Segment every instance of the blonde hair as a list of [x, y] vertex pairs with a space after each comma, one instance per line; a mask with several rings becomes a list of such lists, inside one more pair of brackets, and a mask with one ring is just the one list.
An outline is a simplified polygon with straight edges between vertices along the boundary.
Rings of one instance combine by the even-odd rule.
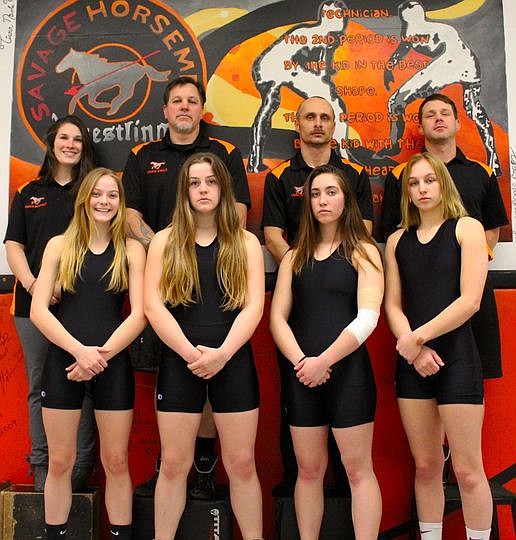
[[111, 238], [114, 248], [114, 255], [113, 260], [105, 275], [111, 274], [108, 289], [117, 292], [128, 289], [128, 278], [126, 248], [126, 240], [124, 231], [125, 217], [125, 198], [122, 184], [120, 179], [112, 170], [100, 167], [93, 170], [86, 175], [79, 188], [74, 206], [74, 214], [70, 223], [64, 234], [63, 248], [58, 271], [58, 279], [64, 291], [75, 292], [76, 279], [81, 276], [81, 271], [90, 241], [95, 232], [95, 222], [91, 215], [90, 202], [93, 190], [101, 177], [108, 176], [116, 182], [119, 193], [119, 208], [115, 217], [111, 220], [110, 227]]
[[404, 229], [420, 225], [421, 221], [419, 210], [412, 202], [409, 195], [408, 182], [414, 165], [421, 160], [426, 160], [433, 170], [441, 189], [441, 206], [443, 219], [458, 218], [468, 215], [464, 207], [459, 193], [444, 162], [434, 155], [428, 152], [414, 154], [408, 161], [403, 173], [402, 180], [401, 201], [400, 206], [402, 219], [399, 226]]
[[344, 195], [344, 209], [340, 217], [336, 234], [336, 238], [340, 239], [341, 243], [338, 248], [339, 252], [343, 250], [344, 256], [349, 263], [353, 264], [352, 257], [355, 251], [363, 258], [372, 264], [375, 268], [379, 269], [363, 247], [362, 243], [368, 243], [377, 247], [375, 242], [365, 226], [355, 197], [343, 172], [332, 165], [322, 165], [312, 170], [304, 185], [303, 206], [299, 230], [294, 246], [295, 250], [292, 263], [293, 272], [298, 275], [305, 264], [313, 262], [315, 249], [320, 239], [319, 223], [314, 216], [311, 205], [311, 189], [314, 179], [322, 174], [330, 174], [334, 176]]
[[159, 286], [163, 298], [174, 307], [202, 301], [200, 281], [195, 246], [195, 237], [196, 229], [194, 216], [189, 197], [189, 174], [191, 166], [198, 163], [209, 163], [220, 186], [220, 199], [216, 214], [217, 236], [219, 244], [216, 271], [218, 283], [223, 293], [222, 309], [226, 311], [233, 310], [243, 307], [247, 299], [247, 258], [244, 234], [237, 212], [231, 177], [227, 168], [220, 158], [210, 153], [197, 153], [188, 158], [180, 170], [177, 189], [177, 201], [164, 251], [163, 268]]

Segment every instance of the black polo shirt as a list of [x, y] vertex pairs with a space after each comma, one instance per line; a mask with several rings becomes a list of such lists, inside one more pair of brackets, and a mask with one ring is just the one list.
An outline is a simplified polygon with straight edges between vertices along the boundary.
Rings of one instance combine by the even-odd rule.
[[[459, 148], [457, 148], [456, 156], [450, 161], [446, 165], [461, 197], [467, 213], [481, 222], [485, 230], [493, 229], [508, 224], [508, 220], [497, 179], [490, 167], [481, 162], [467, 158]], [[386, 237], [397, 229], [401, 219], [400, 203], [401, 199], [401, 178], [407, 163], [397, 165], [386, 177], [382, 207], [382, 227]]]
[[[7, 229], [4, 241], [14, 241], [23, 245], [28, 264], [34, 276], [38, 275], [44, 250], [49, 239], [64, 232], [68, 225], [72, 215], [71, 183], [62, 186], [53, 180], [39, 178], [20, 187], [15, 194], [10, 211]], [[19, 281], [15, 282], [13, 312], [15, 316], [29, 317], [30, 313], [31, 295], [27, 293]]]
[[[291, 159], [282, 163], [268, 173], [265, 182], [262, 222], [261, 227], [272, 226], [280, 228], [286, 232], [287, 236], [286, 240], [291, 246], [298, 230], [302, 211], [303, 191], [303, 185], [313, 168], [306, 164], [299, 149]], [[339, 157], [332, 149], [329, 164], [343, 171], [351, 186], [352, 190], [356, 197], [363, 219], [373, 221], [373, 208], [370, 181], [365, 168], [346, 159]]]
[[130, 153], [124, 170], [122, 179], [125, 190], [126, 202], [127, 206], [141, 212], [144, 220], [154, 232], [161, 230], [170, 224], [176, 201], [177, 183], [180, 169], [186, 160], [196, 152], [210, 152], [221, 158], [228, 168], [232, 177], [236, 201], [245, 204], [250, 208], [250, 196], [246, 173], [240, 152], [237, 147], [227, 141], [210, 137], [207, 132], [207, 126], [202, 120], [198, 137], [192, 144], [186, 145], [173, 144], [168, 133], [163, 139], [134, 147]]

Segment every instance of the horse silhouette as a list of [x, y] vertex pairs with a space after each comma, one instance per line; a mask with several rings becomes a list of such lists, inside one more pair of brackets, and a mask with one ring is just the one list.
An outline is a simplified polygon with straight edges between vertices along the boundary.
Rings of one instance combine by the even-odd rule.
[[[137, 61], [129, 61], [111, 62], [97, 54], [88, 53], [71, 48], [68, 52], [55, 67], [56, 73], [62, 73], [69, 69], [73, 69], [77, 75], [80, 84], [67, 93], [73, 94], [68, 107], [69, 114], [73, 114], [80, 99], [87, 97], [90, 106], [97, 109], [108, 109], [106, 115], [111, 116], [117, 113], [124, 104], [133, 97], [136, 84], [146, 75], [151, 81], [165, 82], [172, 70], [160, 71], [149, 65], [143, 65]], [[101, 100], [100, 95], [105, 92], [118, 86], [118, 94], [109, 100]]]

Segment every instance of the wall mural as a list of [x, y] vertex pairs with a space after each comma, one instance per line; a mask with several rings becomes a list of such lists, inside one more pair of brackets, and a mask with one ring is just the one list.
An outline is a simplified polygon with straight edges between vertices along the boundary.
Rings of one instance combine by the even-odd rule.
[[[342, 155], [366, 166], [371, 177], [376, 215], [380, 213], [384, 174], [423, 145], [417, 129], [417, 110], [421, 98], [437, 90], [448, 95], [458, 104], [462, 128], [457, 141], [467, 156], [488, 163], [496, 173], [510, 216], [510, 171], [502, 0], [364, 0], [288, 1], [244, 0], [220, 8], [215, 1], [101, 0], [36, 1], [26, 0], [17, 6], [14, 100], [12, 118], [11, 193], [42, 160], [43, 136], [50, 122], [71, 112], [80, 115], [87, 124], [103, 163], [121, 172], [131, 146], [161, 137], [168, 128], [162, 114], [162, 93], [167, 81], [179, 75], [191, 75], [206, 83], [208, 96], [204, 118], [213, 125], [213, 133], [237, 144], [245, 158], [254, 205], [249, 217], [250, 229], [259, 232], [264, 171], [291, 155], [295, 146], [295, 112], [303, 97], [321, 95], [333, 105], [337, 120], [334, 145]], [[511, 241], [511, 226], [501, 232], [502, 241]]]

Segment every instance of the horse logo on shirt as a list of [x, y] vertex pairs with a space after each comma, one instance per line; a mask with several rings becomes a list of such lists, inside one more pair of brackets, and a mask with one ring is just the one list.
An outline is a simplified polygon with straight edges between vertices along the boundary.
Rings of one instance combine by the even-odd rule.
[[304, 193], [304, 187], [302, 186], [294, 186], [294, 191], [291, 195], [291, 197], [297, 197], [295, 198], [303, 197]]
[[42, 197], [31, 196], [27, 205], [25, 205], [25, 208], [28, 208], [33, 209], [42, 207], [47, 206], [46, 197], [42, 196]]

